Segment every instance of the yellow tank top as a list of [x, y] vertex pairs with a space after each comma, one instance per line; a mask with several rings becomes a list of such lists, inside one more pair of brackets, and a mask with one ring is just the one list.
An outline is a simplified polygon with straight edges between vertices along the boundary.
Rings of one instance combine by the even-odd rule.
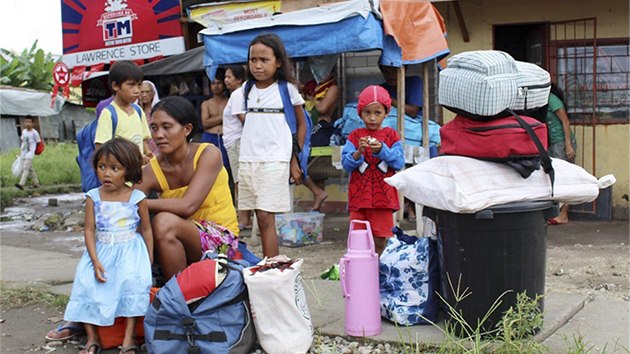
[[[239, 231], [236, 212], [232, 203], [232, 198], [228, 183], [228, 175], [226, 170], [223, 166], [215, 181], [213, 186], [198, 210], [187, 219], [192, 220], [202, 220], [211, 221], [227, 228], [238, 237]], [[179, 188], [171, 190], [158, 162], [156, 158], [150, 160], [152, 170], [153, 170], [162, 190], [161, 199], [182, 198], [187, 190], [188, 186], [183, 186]], [[193, 170], [196, 170], [199, 157], [204, 150], [209, 144], [205, 143], [200, 145], [195, 153]]]

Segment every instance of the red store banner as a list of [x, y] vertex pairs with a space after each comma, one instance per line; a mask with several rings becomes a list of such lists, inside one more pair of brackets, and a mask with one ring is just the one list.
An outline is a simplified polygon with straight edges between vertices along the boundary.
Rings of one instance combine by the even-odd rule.
[[185, 47], [180, 24], [180, 2], [176, 0], [104, 0], [100, 1], [78, 0], [62, 0], [63, 62], [70, 68], [124, 60], [139, 60], [162, 56], [179, 54], [185, 51]]

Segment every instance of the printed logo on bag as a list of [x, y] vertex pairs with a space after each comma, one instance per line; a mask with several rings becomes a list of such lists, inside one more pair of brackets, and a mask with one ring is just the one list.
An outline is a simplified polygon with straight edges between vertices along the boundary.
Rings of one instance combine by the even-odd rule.
[[[303, 317], [304, 318], [310, 322], [310, 314], [308, 309], [306, 297], [304, 289], [302, 282], [302, 278], [299, 274], [295, 279], [294, 289], [296, 306]], [[311, 325], [311, 331], [312, 329], [312, 323]]]

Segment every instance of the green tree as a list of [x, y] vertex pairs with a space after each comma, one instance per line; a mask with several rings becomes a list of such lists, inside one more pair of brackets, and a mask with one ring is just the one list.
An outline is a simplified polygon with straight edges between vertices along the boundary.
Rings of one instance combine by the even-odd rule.
[[52, 71], [56, 61], [51, 53], [46, 53], [41, 49], [37, 49], [37, 39], [29, 50], [25, 49], [20, 53], [13, 52], [6, 49], [0, 48], [0, 84], [16, 87], [28, 88], [45, 91], [49, 91], [53, 88]]

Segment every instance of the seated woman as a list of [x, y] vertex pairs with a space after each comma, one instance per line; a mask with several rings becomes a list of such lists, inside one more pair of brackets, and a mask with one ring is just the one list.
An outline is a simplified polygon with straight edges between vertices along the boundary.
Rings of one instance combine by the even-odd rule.
[[150, 130], [161, 154], [143, 168], [143, 182], [136, 187], [146, 193], [156, 192], [160, 195], [159, 199], [147, 200], [149, 211], [154, 214], [152, 221], [156, 257], [161, 267], [165, 279], [169, 279], [190, 264], [199, 260], [204, 252], [210, 250], [217, 250], [230, 255], [234, 254], [238, 246], [238, 223], [228, 183], [228, 174], [223, 166], [221, 153], [218, 148], [210, 144], [201, 144], [189, 142], [195, 130], [195, 124], [198, 120], [194, 106], [187, 100], [181, 97], [175, 96], [162, 99], [153, 109]]
[[[338, 58], [337, 54], [327, 56], [311, 57], [308, 62], [314, 79], [306, 83], [303, 87], [303, 94], [306, 102], [304, 107], [310, 114], [313, 120], [314, 125], [311, 137], [311, 147], [324, 146], [328, 146], [330, 142], [330, 138], [334, 130], [332, 123], [333, 123], [340, 94], [340, 89], [336, 82], [334, 69]], [[303, 184], [313, 193], [314, 204], [311, 210], [315, 211], [319, 211], [322, 205], [328, 196], [324, 189], [325, 178], [313, 178], [308, 175]]]
[[[164, 99], [157, 103], [152, 112], [151, 134], [161, 154], [143, 167], [143, 182], [135, 187], [147, 194], [154, 191], [160, 195], [160, 199], [147, 199], [149, 211], [153, 214], [152, 223], [154, 242], [154, 249], [165, 280], [169, 279], [190, 264], [199, 260], [205, 250], [217, 250], [230, 256], [234, 254], [238, 246], [238, 223], [229, 188], [227, 172], [223, 166], [219, 148], [209, 144], [189, 143], [198, 119], [194, 106], [183, 97], [173, 96]], [[68, 340], [84, 333], [83, 324], [68, 322], [48, 332], [46, 336], [46, 340]]]

